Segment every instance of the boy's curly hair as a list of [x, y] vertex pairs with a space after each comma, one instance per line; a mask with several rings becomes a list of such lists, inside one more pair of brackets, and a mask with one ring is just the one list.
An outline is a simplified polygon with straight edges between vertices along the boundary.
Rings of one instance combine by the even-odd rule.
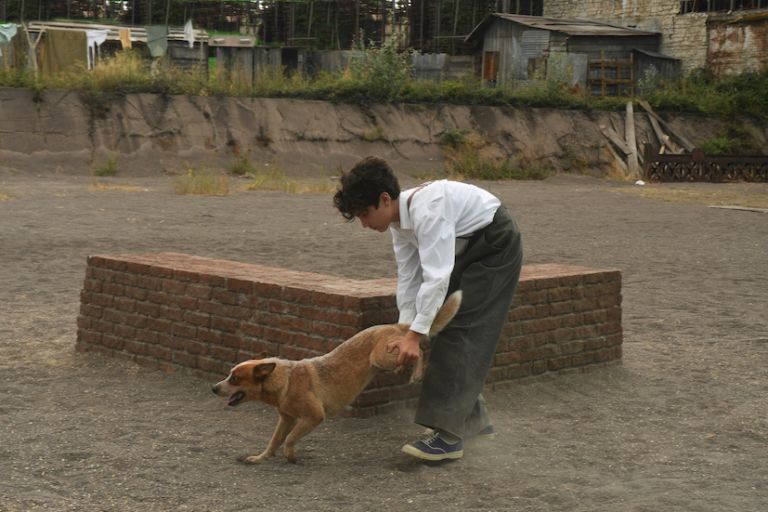
[[372, 206], [378, 207], [381, 193], [387, 192], [392, 199], [398, 199], [400, 192], [400, 185], [390, 166], [381, 158], [369, 156], [360, 161], [348, 172], [342, 174], [340, 182], [341, 186], [334, 196], [334, 205], [346, 220], [351, 220]]

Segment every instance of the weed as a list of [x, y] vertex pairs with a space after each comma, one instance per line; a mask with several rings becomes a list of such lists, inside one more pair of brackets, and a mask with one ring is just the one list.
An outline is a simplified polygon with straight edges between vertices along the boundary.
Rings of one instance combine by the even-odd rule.
[[238, 176], [242, 176], [254, 173], [255, 169], [251, 163], [246, 156], [241, 155], [237, 157], [230, 167], [229, 170], [230, 173]]
[[258, 146], [261, 147], [267, 147], [273, 142], [267, 130], [262, 126], [259, 127], [259, 132], [255, 139]]
[[173, 187], [175, 192], [180, 195], [196, 195], [225, 196], [229, 194], [229, 178], [225, 175], [217, 174], [204, 170], [198, 170], [190, 168], [182, 175], [176, 177], [173, 181]]
[[467, 143], [467, 135], [471, 132], [467, 129], [448, 129], [440, 134], [440, 145], [447, 146], [453, 148], [457, 148]]
[[446, 159], [446, 170], [449, 176], [456, 179], [501, 180], [526, 179], [544, 179], [548, 176], [548, 172], [541, 168], [525, 164], [518, 159], [495, 159], [484, 157], [481, 151], [485, 144], [479, 136], [471, 135], [462, 143], [454, 147], [447, 146], [443, 149]]
[[287, 178], [284, 171], [278, 166], [263, 166], [253, 173], [251, 182], [245, 186], [245, 190], [272, 191], [278, 191], [292, 194], [307, 193], [329, 193], [335, 191], [335, 187], [332, 183], [325, 181], [319, 181], [303, 182], [294, 180]]
[[116, 175], [118, 168], [117, 160], [114, 155], [110, 154], [107, 158], [105, 162], [100, 166], [94, 167], [93, 172], [95, 176], [105, 177], [112, 176]]
[[12, 197], [12, 196], [8, 194], [1, 191], [0, 192], [0, 201], [7, 201], [11, 199]]
[[372, 130], [365, 132], [361, 134], [361, 138], [366, 142], [387, 141], [387, 137], [383, 129], [380, 125], [376, 125]]

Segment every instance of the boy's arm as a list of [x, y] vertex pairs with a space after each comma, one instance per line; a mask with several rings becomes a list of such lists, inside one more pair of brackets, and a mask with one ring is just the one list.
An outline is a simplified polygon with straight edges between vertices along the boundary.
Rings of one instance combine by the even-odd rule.
[[416, 297], [422, 281], [421, 265], [418, 251], [414, 244], [409, 242], [404, 235], [392, 229], [393, 245], [397, 267], [397, 289], [396, 296], [399, 313], [398, 323], [412, 323], [416, 315]]

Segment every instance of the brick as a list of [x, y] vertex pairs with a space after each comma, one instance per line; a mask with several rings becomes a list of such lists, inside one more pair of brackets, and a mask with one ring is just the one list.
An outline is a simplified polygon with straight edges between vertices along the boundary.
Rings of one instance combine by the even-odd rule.
[[113, 297], [102, 293], [91, 293], [88, 301], [86, 302], [96, 305], [106, 307], [111, 307], [113, 302]]
[[148, 291], [143, 288], [132, 286], [126, 286], [124, 290], [125, 296], [131, 299], [138, 301], [142, 301], [146, 300]]
[[221, 304], [236, 305], [240, 304], [239, 294], [234, 292], [217, 288], [212, 289], [212, 300]]
[[195, 338], [197, 335], [197, 328], [191, 325], [178, 323], [173, 323], [171, 334], [176, 337], [187, 338]]
[[148, 345], [145, 343], [139, 341], [126, 339], [124, 342], [123, 350], [127, 351], [129, 353], [137, 355], [145, 355], [148, 349]]
[[162, 343], [162, 340], [166, 338], [156, 332], [146, 329], [136, 329], [134, 336], [138, 340], [144, 342], [148, 344]]
[[231, 363], [235, 363], [238, 359], [238, 349], [229, 347], [215, 346], [210, 347], [209, 356], [216, 360]]
[[81, 315], [86, 316], [93, 318], [101, 318], [103, 311], [103, 307], [96, 305], [86, 303], [82, 303], [80, 309]]
[[279, 347], [278, 356], [290, 360], [299, 360], [314, 357], [322, 354], [318, 352], [296, 347], [288, 345], [280, 345]]
[[228, 333], [234, 333], [238, 331], [239, 323], [238, 321], [233, 319], [220, 317], [212, 317], [210, 325], [212, 329], [219, 330]]
[[143, 315], [150, 317], [154, 317], [159, 316], [160, 308], [158, 304], [150, 302], [137, 302], [136, 307], [136, 312]]
[[77, 319], [77, 325], [79, 329], [88, 329], [91, 325], [91, 318], [87, 316], [80, 315]]
[[163, 318], [149, 318], [146, 323], [147, 329], [157, 332], [171, 334], [172, 330], [172, 324], [171, 320]]
[[210, 286], [202, 284], [187, 284], [185, 293], [190, 296], [197, 299], [206, 300], [210, 300], [212, 293], [212, 289]]
[[243, 338], [240, 344], [240, 351], [249, 354], [249, 358], [259, 357], [263, 354], [270, 356], [277, 356], [279, 351], [279, 346], [275, 343], [271, 343], [265, 340], [250, 338]]
[[300, 307], [297, 305], [282, 301], [270, 300], [268, 304], [267, 310], [272, 314], [277, 315], [285, 315], [300, 316]]
[[254, 284], [252, 281], [241, 279], [231, 278], [227, 280], [226, 289], [237, 294], [247, 294], [249, 295], [254, 293]]
[[211, 324], [211, 319], [210, 315], [202, 313], [198, 313], [193, 311], [186, 311], [183, 315], [183, 321], [192, 325], [203, 327], [207, 327]]
[[126, 339], [130, 339], [135, 338], [136, 328], [126, 325], [119, 325], [121, 324], [115, 326], [113, 331], [115, 335]]
[[160, 278], [151, 276], [142, 276], [137, 276], [136, 282], [136, 286], [143, 289], [154, 291], [158, 291], [162, 289], [162, 281]]
[[125, 297], [115, 297], [113, 303], [113, 307], [121, 311], [126, 312], [132, 312], [135, 310], [136, 302], [135, 300]]
[[148, 345], [146, 355], [149, 357], [162, 360], [170, 360], [172, 352], [168, 347], [157, 345]]
[[84, 285], [83, 289], [89, 291], [98, 293], [102, 291], [103, 287], [103, 281], [94, 279], [84, 279]]

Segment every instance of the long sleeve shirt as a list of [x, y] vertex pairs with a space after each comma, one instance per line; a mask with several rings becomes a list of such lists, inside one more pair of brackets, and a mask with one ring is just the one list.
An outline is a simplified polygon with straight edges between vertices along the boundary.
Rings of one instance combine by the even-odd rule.
[[398, 278], [396, 298], [400, 314], [399, 323], [411, 323], [410, 329], [421, 334], [427, 334], [434, 319], [445, 298], [457, 251], [457, 245], [465, 241], [458, 238], [468, 236], [491, 223], [500, 201], [490, 193], [474, 185], [445, 180], [440, 180], [421, 187], [402, 191], [399, 197], [400, 222], [390, 225], [398, 271]]

